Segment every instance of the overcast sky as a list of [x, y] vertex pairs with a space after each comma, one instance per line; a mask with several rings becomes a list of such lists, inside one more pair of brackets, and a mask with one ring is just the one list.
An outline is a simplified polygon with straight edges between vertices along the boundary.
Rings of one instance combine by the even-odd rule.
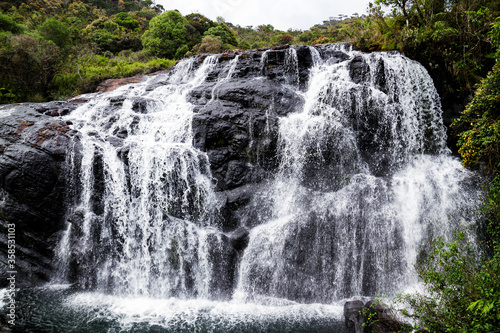
[[366, 9], [370, 0], [156, 0], [156, 3], [164, 6], [165, 10], [171, 10], [176, 9], [180, 11], [183, 16], [194, 12], [202, 14], [215, 21], [217, 16], [221, 16], [228, 22], [242, 26], [247, 26], [251, 25], [255, 27], [262, 24], [271, 24], [277, 29], [286, 31], [290, 28], [295, 29], [307, 30], [314, 25], [322, 22], [330, 17], [335, 17], [340, 14], [349, 15], [356, 13], [361, 15], [366, 13]]

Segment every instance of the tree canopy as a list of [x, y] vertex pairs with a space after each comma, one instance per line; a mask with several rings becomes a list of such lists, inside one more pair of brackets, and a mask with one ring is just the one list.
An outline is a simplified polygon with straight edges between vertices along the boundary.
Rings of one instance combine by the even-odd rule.
[[157, 56], [168, 58], [181, 57], [183, 56], [182, 51], [188, 52], [188, 48], [183, 46], [187, 44], [188, 40], [187, 28], [188, 22], [179, 12], [171, 10], [164, 13], [152, 19], [149, 25], [149, 29], [141, 36], [142, 43], [145, 50]]

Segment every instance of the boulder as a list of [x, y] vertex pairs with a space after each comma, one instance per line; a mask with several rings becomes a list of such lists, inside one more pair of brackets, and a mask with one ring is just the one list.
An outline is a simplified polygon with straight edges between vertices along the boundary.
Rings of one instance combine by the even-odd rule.
[[386, 333], [409, 332], [410, 328], [400, 322], [390, 308], [390, 307], [377, 300], [370, 300], [365, 304], [361, 301], [358, 300], [354, 301], [349, 301], [345, 303], [344, 310], [345, 324], [349, 333]]
[[362, 310], [364, 309], [364, 303], [358, 299], [354, 301], [349, 301], [344, 304], [344, 315], [346, 328], [348, 333], [363, 333], [364, 331], [363, 323], [365, 322], [365, 318], [362, 314]]
[[406, 332], [404, 325], [396, 319], [395, 315], [390, 307], [378, 301], [374, 300], [370, 300], [365, 304], [363, 313], [365, 317], [366, 327], [364, 332], [373, 333], [389, 333]]
[[239, 227], [238, 229], [231, 233], [230, 238], [230, 242], [233, 248], [239, 252], [243, 251], [247, 246], [249, 242], [249, 230], [244, 227]]

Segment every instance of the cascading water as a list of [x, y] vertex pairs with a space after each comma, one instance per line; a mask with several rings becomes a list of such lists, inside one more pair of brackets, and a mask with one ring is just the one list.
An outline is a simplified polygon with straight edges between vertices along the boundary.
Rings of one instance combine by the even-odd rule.
[[[80, 195], [76, 200], [73, 215], [81, 218], [78, 232], [73, 228], [68, 231], [76, 234], [68, 237], [75, 240], [70, 249], [61, 249], [59, 253], [66, 262], [68, 252], [78, 258], [79, 272], [79, 282], [85, 287], [122, 294], [162, 296], [208, 296], [212, 274], [211, 262], [208, 257], [209, 247], [217, 246], [218, 234], [212, 225], [217, 206], [212, 187], [209, 165], [206, 155], [193, 147], [191, 129], [192, 107], [185, 102], [186, 94], [204, 80], [207, 74], [217, 63], [217, 56], [211, 56], [195, 71], [191, 71], [193, 60], [180, 64], [169, 78], [171, 84], [145, 94], [140, 106], [132, 101], [137, 95], [138, 86], [129, 92], [123, 92], [120, 111], [109, 114], [109, 103], [113, 103], [113, 97], [97, 100], [78, 110], [71, 117], [81, 134], [76, 144], [81, 152], [78, 163]], [[117, 134], [123, 138], [118, 150], [116, 139]], [[66, 240], [62, 245], [69, 245]]]
[[[294, 112], [280, 118], [278, 129], [278, 166], [265, 185], [252, 196], [250, 207], [256, 207], [264, 213], [242, 215], [239, 226], [250, 230], [248, 246], [238, 253], [231, 246], [231, 237], [219, 224], [222, 202], [216, 192], [208, 154], [193, 146], [192, 124], [195, 107], [188, 98], [199, 86], [211, 82], [207, 94], [200, 97], [206, 105], [217, 105], [220, 90], [235, 83], [242, 74], [237, 65], [246, 55], [223, 63], [218, 56], [208, 56], [201, 62], [194, 58], [181, 61], [170, 73], [96, 97], [67, 117], [79, 132], [70, 155], [73, 205], [68, 214], [69, 225], [58, 249], [60, 265], [59, 281], [68, 279], [83, 288], [100, 293], [75, 297], [74, 304], [90, 306], [94, 298], [107, 305], [116, 294], [122, 300], [133, 297], [171, 298], [171, 307], [181, 307], [178, 301], [186, 298], [191, 310], [180, 313], [181, 317], [197, 316], [201, 311], [215, 321], [241, 320], [240, 313], [230, 312], [214, 300], [230, 301], [243, 312], [275, 314], [279, 320], [289, 320], [278, 305], [298, 307], [294, 313], [304, 313], [300, 303], [334, 304], [335, 309], [321, 306], [300, 320], [307, 321], [314, 317], [340, 316], [339, 301], [354, 297], [372, 296], [381, 291], [390, 295], [418, 283], [413, 267], [426, 241], [435, 236], [449, 237], [454, 229], [467, 227], [468, 211], [474, 207], [478, 192], [466, 188], [471, 175], [447, 151], [439, 98], [430, 78], [422, 66], [396, 53], [363, 54], [341, 44], [320, 50], [309, 48], [311, 66], [305, 86], [296, 49], [290, 48], [284, 54], [285, 72], [271, 75], [302, 100]], [[279, 59], [271, 50], [256, 58], [259, 77], [251, 79], [263, 83]], [[254, 124], [251, 113], [246, 129], [250, 134], [248, 155], [254, 146]], [[211, 299], [195, 311], [189, 299]], [[174, 317], [155, 323], [163, 326], [176, 325]], [[266, 121], [265, 133], [273, 132]], [[267, 308], [258, 311], [255, 303]], [[274, 110], [265, 110], [266, 117]]]
[[[240, 267], [239, 294], [251, 299], [275, 297], [307, 302], [329, 302], [357, 295], [374, 295], [378, 292], [394, 293], [417, 281], [412, 269], [416, 262], [419, 246], [432, 235], [449, 235], [462, 222], [461, 209], [470, 205], [459, 184], [468, 176], [456, 160], [448, 156], [445, 144], [445, 132], [440, 115], [440, 102], [431, 80], [423, 67], [397, 54], [364, 54], [349, 50], [350, 62], [317, 64], [312, 70], [309, 88], [304, 95], [304, 109], [280, 120], [281, 164], [276, 179], [270, 189], [261, 194], [273, 202], [268, 221], [252, 230], [250, 240]], [[353, 70], [366, 78], [362, 81], [353, 80]], [[385, 82], [380, 82], [379, 71], [384, 73]]]

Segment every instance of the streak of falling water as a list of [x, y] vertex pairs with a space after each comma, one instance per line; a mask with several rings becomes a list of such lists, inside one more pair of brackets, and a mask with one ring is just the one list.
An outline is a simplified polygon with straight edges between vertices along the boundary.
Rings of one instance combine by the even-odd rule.
[[232, 60], [230, 60], [228, 67], [229, 67], [227, 73], [223, 78], [218, 80], [212, 89], [211, 94], [211, 98], [210, 102], [212, 102], [217, 99], [219, 98], [218, 93], [219, 93], [218, 89], [221, 85], [225, 83], [231, 79], [236, 69], [240, 55], [236, 55]]

